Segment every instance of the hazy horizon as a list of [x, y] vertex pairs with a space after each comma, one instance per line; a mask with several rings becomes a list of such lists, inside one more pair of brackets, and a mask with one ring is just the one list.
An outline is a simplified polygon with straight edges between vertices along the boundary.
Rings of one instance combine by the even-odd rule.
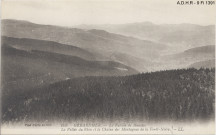
[[212, 25], [214, 26], [215, 24], [210, 24], [206, 25], [191, 23], [175, 23], [177, 24], [169, 23], [162, 23], [160, 24], [149, 21], [138, 22], [122, 23], [117, 24], [119, 23], [113, 24], [115, 23], [111, 24], [112, 23], [108, 24], [80, 24], [68, 26], [55, 24], [51, 24], [39, 23], [27, 20], [16, 19], [8, 18], [6, 19], [1, 19], [4, 20], [10, 20], [19, 21], [23, 21], [36, 24], [41, 25], [49, 25], [63, 27], [69, 27], [74, 28], [72, 27], [76, 28], [76, 26], [89, 25], [120, 25], [131, 24], [135, 24], [148, 23], [152, 23], [154, 25], [181, 25], [186, 24], [191, 25], [206, 26], [212, 26]]
[[98, 0], [60, 0], [23, 0], [19, 1], [11, 0], [3, 0], [2, 3], [2, 11], [1, 15], [2, 19], [6, 19], [23, 20], [28, 21], [33, 23], [42, 24], [62, 26], [71, 27], [78, 25], [95, 25], [118, 24], [138, 23], [147, 22], [151, 22], [155, 24], [194, 24], [203, 26], [215, 24], [215, 20], [213, 12], [215, 11], [214, 6], [210, 6], [204, 5], [201, 6], [177, 5], [177, 1], [171, 0], [162, 1], [156, 0], [137, 0], [136, 2], [132, 0], [102, 0], [104, 1]]

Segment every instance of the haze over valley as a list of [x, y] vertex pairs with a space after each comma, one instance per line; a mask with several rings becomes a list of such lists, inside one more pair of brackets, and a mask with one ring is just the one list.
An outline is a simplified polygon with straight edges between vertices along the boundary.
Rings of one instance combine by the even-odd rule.
[[[79, 49], [66, 48], [66, 49], [56, 52], [68, 55], [77, 56], [87, 60], [108, 61], [114, 61], [128, 66], [140, 72], [147, 72], [177, 68], [185, 68], [189, 65], [200, 61], [214, 59], [214, 48], [214, 26], [202, 26], [189, 24], [169, 25], [156, 25], [149, 22], [117, 25], [110, 25], [106, 27], [99, 25], [92, 26], [84, 25], [86, 29], [64, 27], [48, 25], [43, 25], [31, 23], [31, 22], [15, 20], [3, 20], [3, 31], [2, 35], [15, 38], [36, 39], [46, 41], [52, 41], [61, 44], [73, 46], [79, 48]], [[121, 31], [131, 30], [129, 31], [142, 31], [143, 37], [147, 37], [147, 39], [143, 38], [138, 38], [137, 35], [141, 32], [128, 32], [129, 35], [122, 32], [113, 33], [118, 30]], [[32, 47], [42, 48], [34, 42], [29, 45], [18, 44], [23, 48]], [[210, 51], [203, 49], [202, 53], [195, 50], [200, 47], [207, 48], [210, 46]], [[193, 48], [194, 50], [190, 56], [190, 52], [184, 53]], [[80, 53], [81, 49], [85, 54]], [[170, 40], [164, 40], [165, 37]], [[52, 48], [48, 49], [52, 51]]]
[[[192, 24], [167, 24], [157, 25], [150, 22], [112, 25], [78, 25], [71, 27], [38, 24], [22, 20], [4, 19], [2, 22], [2, 54], [2, 68], [3, 108], [3, 118], [4, 122], [12, 121], [13, 122], [35, 120], [42, 121], [45, 119], [52, 121], [54, 118], [62, 120], [76, 120], [80, 118], [119, 119], [129, 118], [133, 119], [139, 117], [143, 120], [158, 120], [162, 119], [177, 120], [192, 120], [203, 119], [208, 120], [213, 118], [214, 111], [214, 74], [215, 60], [214, 25], [204, 26]], [[40, 114], [34, 113], [39, 110]], [[24, 108], [20, 111], [18, 108]], [[46, 111], [40, 108], [46, 108]]]

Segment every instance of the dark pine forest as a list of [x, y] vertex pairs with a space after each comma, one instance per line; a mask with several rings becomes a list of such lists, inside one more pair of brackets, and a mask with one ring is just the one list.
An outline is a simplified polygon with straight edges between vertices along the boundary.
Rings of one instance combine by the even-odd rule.
[[11, 122], [36, 120], [40, 121], [49, 120], [47, 121], [58, 120], [82, 120], [90, 119], [111, 120], [122, 119], [127, 120], [131, 119], [148, 120], [171, 120], [176, 121], [183, 120], [205, 120], [214, 119], [215, 85], [215, 69], [181, 69], [177, 70], [173, 70], [139, 74], [135, 75], [114, 77], [86, 77], [70, 79], [49, 85], [39, 87], [32, 89], [20, 89], [15, 91], [3, 90], [2, 93], [2, 117], [3, 123]]

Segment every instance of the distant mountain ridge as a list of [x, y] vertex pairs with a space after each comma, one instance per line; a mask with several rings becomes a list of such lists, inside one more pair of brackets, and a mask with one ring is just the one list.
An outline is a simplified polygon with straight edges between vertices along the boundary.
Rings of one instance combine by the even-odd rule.
[[176, 45], [183, 45], [187, 47], [186, 49], [193, 47], [202, 46], [204, 45], [215, 44], [215, 25], [201, 26], [201, 25], [182, 23], [184, 24], [156, 24], [149, 22], [142, 22], [138, 23], [118, 24], [97, 25], [79, 25], [74, 27], [85, 29], [99, 29], [124, 35], [131, 36], [142, 39], [148, 40], [155, 41], [166, 44], [178, 46]]
[[211, 59], [215, 57], [215, 45], [209, 45], [205, 46], [197, 47], [189, 49], [188, 49], [183, 52], [177, 54], [165, 56], [165, 58], [177, 60], [182, 59], [189, 58], [189, 57], [193, 59], [209, 59], [209, 58]]
[[[128, 58], [132, 56], [133, 58], [137, 58], [137, 60], [142, 60], [143, 62], [148, 61], [155, 58], [160, 56], [160, 51], [164, 50], [168, 47], [166, 45], [145, 40], [142, 40], [131, 37], [121, 35], [99, 30], [84, 30], [76, 28], [60, 27], [59, 26], [43, 25], [36, 24], [24, 21], [14, 20], [2, 20], [2, 35], [5, 36], [17, 38], [25, 38], [42, 40], [53, 41], [62, 44], [72, 45], [86, 50], [91, 53], [95, 55], [97, 60], [108, 61], [112, 61], [114, 60], [121, 63], [126, 64], [130, 63], [131, 60], [124, 59], [116, 57], [112, 59], [114, 53], [124, 54]], [[134, 65], [128, 65], [140, 71], [144, 72], [146, 67], [144, 67], [140, 64]]]
[[[212, 61], [212, 59], [215, 59], [215, 45], [210, 45], [206, 46], [197, 47], [189, 49], [188, 49], [180, 53], [169, 55], [168, 55], [161, 57], [161, 61], [167, 61], [167, 64], [175, 66], [175, 68], [186, 68], [190, 67], [199, 68], [203, 67], [204, 68], [211, 68], [213, 64]], [[210, 61], [210, 64], [209, 62], [203, 62], [206, 61]], [[203, 66], [198, 66], [199, 64]], [[206, 63], [206, 65], [204, 64]]]
[[203, 68], [215, 68], [215, 59], [211, 59], [213, 60], [208, 60], [192, 63], [194, 64], [189, 65], [189, 68], [194, 68], [198, 69]]
[[215, 51], [215, 45], [205, 45], [207, 46], [202, 46], [194, 48], [189, 49], [184, 51], [186, 53], [206, 53], [213, 54]]
[[[13, 37], [13, 43], [8, 41], [14, 47], [33, 49], [43, 51], [42, 47], [46, 46], [45, 51], [49, 51], [53, 49], [53, 53], [63, 53], [61, 54], [76, 56], [86, 60], [101, 61], [114, 61], [130, 67], [140, 72], [149, 72], [167, 69], [182, 68], [187, 68], [190, 64], [201, 61], [209, 60], [215, 58], [214, 51], [214, 32], [213, 30], [214, 26], [202, 26], [191, 24], [167, 24], [157, 25], [150, 22], [112, 25], [92, 25], [95, 27], [87, 27], [90, 25], [85, 25], [85, 29], [75, 28], [64, 27], [48, 25], [35, 24], [27, 21], [11, 20], [2, 20], [2, 32], [3, 36]], [[170, 41], [163, 42], [161, 38], [168, 38], [169, 41], [173, 40], [176, 42], [168, 42]], [[141, 35], [146, 38], [141, 40], [137, 38], [137, 35]], [[39, 45], [32, 47], [31, 42], [34, 38], [34, 43]], [[58, 44], [58, 48], [52, 48], [51, 44]], [[23, 41], [26, 40], [24, 45], [19, 39]], [[118, 33], [122, 31], [122, 36]], [[150, 36], [151, 40], [145, 40], [149, 38]], [[40, 41], [36, 40], [43, 40], [44, 42]], [[53, 41], [51, 42], [46, 42], [44, 41]], [[71, 48], [68, 46], [74, 46]], [[19, 45], [15, 43], [20, 43]]]
[[[72, 28], [48, 25], [35, 24], [27, 21], [11, 20], [2, 20], [1, 64], [2, 76], [1, 80], [2, 98], [2, 123], [25, 122], [30, 121], [45, 122], [43, 121], [52, 122], [55, 117], [55, 122], [59, 120], [62, 122], [73, 122], [77, 120], [100, 120], [104, 121], [122, 120], [159, 121], [164, 120], [175, 121], [182, 121], [213, 120], [215, 111], [215, 43], [212, 42], [211, 25], [209, 35], [209, 28], [191, 24], [171, 25], [156, 25], [150, 22], [120, 25], [116, 28], [111, 25], [107, 28], [116, 32], [111, 32], [107, 30]], [[122, 32], [122, 35], [117, 32]]]

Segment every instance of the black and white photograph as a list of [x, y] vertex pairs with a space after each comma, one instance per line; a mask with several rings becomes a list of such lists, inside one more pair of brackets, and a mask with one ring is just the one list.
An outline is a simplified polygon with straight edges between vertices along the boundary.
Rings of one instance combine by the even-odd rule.
[[167, 0], [1, 0], [1, 7], [1, 115], [1, 127], [0, 134], [5, 135], [29, 134], [33, 135], [46, 134], [67, 134], [74, 135], [83, 134], [87, 135], [100, 134], [137, 134], [141, 135], [150, 134], [198, 134], [215, 135], [215, 33], [216, 11], [215, 0], [195, 0], [189, 1]]

